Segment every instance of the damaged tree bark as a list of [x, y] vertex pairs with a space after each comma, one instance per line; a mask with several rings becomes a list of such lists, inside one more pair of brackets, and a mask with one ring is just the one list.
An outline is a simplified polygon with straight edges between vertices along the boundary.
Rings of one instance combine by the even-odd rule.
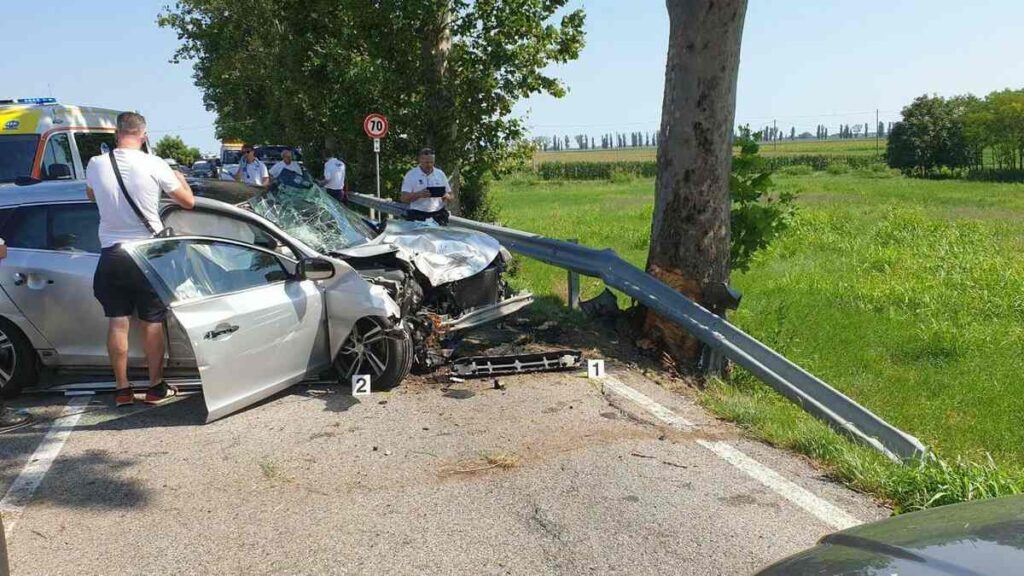
[[[730, 266], [730, 209], [729, 186], [732, 150], [731, 141], [735, 111], [736, 85], [746, 0], [667, 0], [670, 29], [661, 129], [659, 137], [656, 197], [647, 267], [648, 272], [692, 299], [708, 307], [704, 297], [705, 287], [714, 282], [728, 282]], [[644, 332], [679, 366], [694, 366], [701, 352], [700, 342], [669, 321], [648, 310], [644, 322]], [[702, 365], [707, 372], [720, 372], [723, 362]]]

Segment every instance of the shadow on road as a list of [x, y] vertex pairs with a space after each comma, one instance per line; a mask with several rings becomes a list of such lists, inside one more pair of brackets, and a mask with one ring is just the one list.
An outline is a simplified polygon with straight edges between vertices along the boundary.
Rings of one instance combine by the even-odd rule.
[[146, 505], [151, 495], [140, 480], [121, 477], [121, 473], [139, 462], [139, 457], [124, 458], [103, 450], [92, 450], [80, 455], [64, 456], [54, 462], [41, 489], [36, 491], [33, 500], [34, 504], [45, 503], [63, 507], [104, 510], [137, 508]]

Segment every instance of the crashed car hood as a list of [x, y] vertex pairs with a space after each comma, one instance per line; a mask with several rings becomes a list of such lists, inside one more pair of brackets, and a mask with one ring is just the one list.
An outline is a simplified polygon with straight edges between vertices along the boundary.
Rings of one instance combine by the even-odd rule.
[[494, 261], [501, 249], [499, 242], [488, 235], [469, 230], [440, 226], [432, 222], [418, 222], [390, 220], [384, 231], [372, 241], [399, 247], [434, 287], [473, 276], [482, 271]]

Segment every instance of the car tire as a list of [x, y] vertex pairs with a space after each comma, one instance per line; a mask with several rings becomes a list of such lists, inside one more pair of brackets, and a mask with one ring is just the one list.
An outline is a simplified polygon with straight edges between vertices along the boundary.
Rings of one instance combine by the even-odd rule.
[[344, 387], [350, 384], [352, 376], [358, 374], [369, 374], [371, 378], [371, 390], [388, 390], [398, 385], [408, 373], [412, 364], [413, 348], [411, 339], [407, 331], [402, 330], [396, 335], [393, 330], [391, 337], [383, 334], [389, 330], [390, 322], [376, 317], [366, 317], [357, 321], [348, 337], [339, 350], [334, 362], [340, 382]]
[[37, 382], [39, 367], [38, 358], [31, 344], [18, 327], [13, 323], [5, 318], [0, 317], [0, 395], [4, 398], [12, 398], [18, 395], [22, 389]]

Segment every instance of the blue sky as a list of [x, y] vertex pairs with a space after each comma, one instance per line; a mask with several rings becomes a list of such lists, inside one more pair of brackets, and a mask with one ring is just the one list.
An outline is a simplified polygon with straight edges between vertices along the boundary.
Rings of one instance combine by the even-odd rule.
[[[919, 94], [985, 93], [1007, 87], [1024, 88], [1024, 35], [1020, 34], [1024, 3], [1017, 0], [978, 0], [967, 5], [955, 0], [749, 0], [739, 78], [737, 121], [762, 126], [776, 119], [781, 128], [813, 131], [816, 124], [874, 123], [874, 109], [880, 109], [883, 120], [896, 120], [900, 108]], [[219, 147], [213, 136], [213, 115], [203, 108], [200, 94], [192, 84], [190, 66], [167, 63], [178, 43], [173, 32], [157, 28], [154, 20], [165, 0], [80, 1], [39, 3], [19, 2], [5, 6], [4, 61], [0, 97], [55, 96], [64, 102], [140, 110], [148, 117], [154, 137], [170, 131], [209, 152]], [[668, 24], [663, 0], [572, 0], [587, 10], [587, 45], [578, 61], [552, 69], [571, 89], [566, 98], [535, 97], [516, 108], [538, 135], [657, 130], [660, 118]]]

